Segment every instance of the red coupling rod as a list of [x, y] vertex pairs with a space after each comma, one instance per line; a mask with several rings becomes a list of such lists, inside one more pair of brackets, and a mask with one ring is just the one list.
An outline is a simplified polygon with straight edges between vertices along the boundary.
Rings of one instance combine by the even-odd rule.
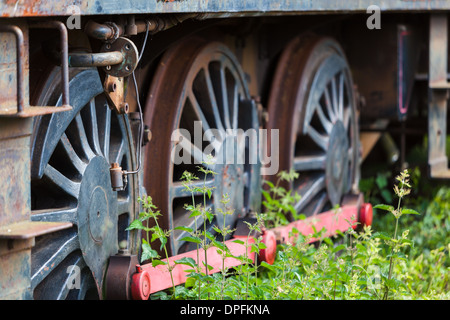
[[[277, 243], [295, 242], [295, 234], [310, 235], [325, 228], [324, 237], [328, 237], [337, 233], [337, 231], [345, 232], [349, 227], [356, 228], [358, 222], [364, 225], [371, 225], [373, 212], [371, 204], [352, 201], [338, 209], [327, 211], [305, 219], [296, 221], [285, 226], [263, 231], [262, 241], [267, 247], [259, 251], [259, 259], [273, 265], [276, 255]], [[136, 265], [136, 272], [132, 278], [131, 290], [133, 300], [147, 300], [151, 294], [172, 287], [172, 280], [166, 265], [159, 265], [154, 267], [150, 264]], [[183, 264], [176, 264], [177, 259], [190, 258], [197, 262], [197, 251], [195, 250], [168, 258], [168, 263], [173, 267], [172, 272], [174, 286], [185, 283], [190, 267]], [[255, 241], [254, 237], [236, 236], [234, 238], [224, 242], [234, 257], [244, 256], [247, 249], [247, 257], [255, 262], [256, 256], [254, 252], [250, 252], [250, 247]], [[217, 251], [217, 247], [210, 247], [207, 252], [208, 265], [212, 266], [212, 270], [209, 270], [209, 274], [220, 272], [222, 267], [222, 257]], [[235, 258], [227, 257], [224, 261], [225, 268], [235, 267], [243, 263]], [[204, 261], [205, 255], [204, 250], [200, 249], [198, 265], [203, 266], [201, 271], [205, 273]], [[308, 242], [320, 240], [313, 237]], [[294, 228], [298, 230], [298, 233], [293, 233]]]
[[[138, 300], [147, 300], [151, 294], [172, 287], [172, 280], [167, 265], [158, 265], [154, 267], [150, 264], [136, 265], [136, 272], [132, 278], [131, 290], [133, 299]], [[183, 264], [177, 264], [176, 261], [185, 258], [192, 258], [198, 265], [202, 267], [202, 272], [206, 274], [204, 265], [205, 257], [205, 251], [199, 248], [199, 261], [197, 261], [197, 250], [191, 251], [168, 258], [168, 262], [172, 268], [173, 285], [177, 286], [185, 282], [188, 274], [187, 270], [191, 269], [191, 267]], [[252, 237], [239, 236], [224, 242], [234, 257], [245, 256], [247, 249], [247, 258], [255, 262], [256, 256], [255, 252], [252, 252], [250, 247], [256, 240]], [[213, 267], [207, 272], [210, 274], [220, 272], [224, 263], [225, 268], [234, 267], [243, 264], [239, 259], [228, 257], [223, 261], [222, 255], [219, 254], [216, 247], [211, 247], [207, 249], [208, 265]], [[276, 242], [275, 235], [270, 231], [265, 231], [263, 235], [263, 242], [267, 246], [260, 255], [260, 259], [269, 263], [273, 263], [276, 255]], [[167, 263], [167, 258], [162, 260]], [[242, 240], [238, 242], [234, 241]]]

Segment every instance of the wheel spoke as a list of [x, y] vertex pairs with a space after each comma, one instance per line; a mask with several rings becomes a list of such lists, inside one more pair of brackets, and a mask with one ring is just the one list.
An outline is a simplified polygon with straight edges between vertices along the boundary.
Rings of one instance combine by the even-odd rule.
[[296, 189], [301, 197], [301, 199], [296, 203], [295, 208], [299, 214], [304, 209], [306, 205], [310, 203], [317, 194], [326, 187], [325, 182], [325, 175], [321, 174], [316, 176], [301, 183], [301, 185]]
[[130, 212], [130, 197], [125, 197], [127, 198], [118, 198], [117, 205], [117, 215], [119, 215]]
[[225, 125], [227, 129], [231, 129], [232, 127], [230, 120], [230, 114], [228, 98], [228, 93], [226, 80], [225, 71], [225, 67], [221, 65], [220, 69], [220, 73], [221, 91], [223, 108], [223, 112]]
[[197, 117], [201, 122], [205, 137], [210, 143], [214, 143], [215, 141], [216, 136], [212, 133], [210, 125], [207, 120], [192, 90], [189, 90], [188, 97], [189, 100]]
[[114, 147], [109, 151], [111, 152], [110, 157], [113, 163], [114, 162], [121, 164], [123, 158], [125, 154], [126, 148], [126, 142], [122, 140], [121, 140], [119, 144], [111, 147]]
[[78, 173], [82, 174], [86, 168], [86, 163], [82, 161], [75, 151], [66, 134], [64, 133], [61, 138], [60, 141], [61, 145], [63, 148], [66, 154], [73, 165], [78, 172]]
[[80, 187], [80, 183], [75, 182], [71, 180], [65, 176], [49, 164], [48, 164], [44, 172], [44, 176], [48, 178], [51, 182], [63, 191], [69, 195], [75, 198], [77, 198], [79, 194]]
[[204, 131], [211, 129], [210, 125], [207, 120], [203, 112], [193, 91], [191, 90], [189, 90], [188, 94], [188, 98], [192, 106], [198, 120], [200, 120], [202, 122], [202, 126], [204, 129]]
[[319, 104], [316, 106], [316, 110], [320, 121], [327, 133], [330, 134], [332, 129], [332, 124], [327, 118], [324, 113], [320, 104]]
[[239, 99], [239, 93], [237, 84], [235, 84], [233, 90], [233, 113], [232, 118], [233, 123], [232, 128], [234, 129], [238, 129], [238, 125]]
[[[194, 191], [191, 193], [190, 191], [185, 190], [185, 186], [184, 186], [182, 181], [176, 181], [178, 182], [173, 182], [170, 187], [170, 198], [174, 198], [187, 197], [192, 195], [193, 192], [194, 197], [195, 196], [202, 195], [204, 194], [199, 190]], [[205, 181], [201, 180], [196, 180], [192, 182], [191, 181], [190, 187], [193, 188], [197, 188], [197, 189], [205, 187], [206, 188], [213, 188], [215, 183], [215, 182], [214, 178], [210, 178]]]
[[331, 80], [332, 98], [332, 103], [334, 114], [335, 114], [337, 119], [339, 119], [339, 112], [338, 97], [338, 93], [337, 88], [336, 79], [334, 76]]
[[311, 137], [313, 141], [325, 151], [328, 149], [329, 139], [329, 137], [321, 134], [310, 125], [308, 125], [307, 130], [307, 134]]
[[93, 151], [99, 155], [103, 153], [100, 146], [98, 128], [97, 114], [96, 107], [96, 98], [92, 98], [89, 103], [89, 108], [88, 106], [87, 111], [89, 114], [88, 132], [90, 133], [91, 141], [93, 148], [92, 146]]
[[326, 192], [324, 190], [319, 197], [319, 198], [315, 204], [314, 209], [313, 207], [312, 214], [315, 215], [321, 213], [328, 200], [328, 197]]
[[296, 156], [294, 159], [294, 170], [298, 172], [316, 170], [322, 170], [325, 168], [326, 160], [326, 155], [322, 154], [320, 155], [314, 155]]
[[31, 287], [34, 288], [46, 278], [67, 256], [79, 248], [79, 242], [78, 235], [74, 234], [69, 237], [62, 237], [57, 239], [53, 241], [48, 241], [41, 247], [36, 249], [40, 251], [53, 252], [53, 254], [45, 259], [44, 261], [40, 261], [39, 268], [33, 271], [31, 278]]
[[80, 147], [81, 147], [85, 156], [89, 159], [93, 158], [95, 155], [89, 144], [83, 122], [80, 114], [78, 113], [74, 119], [75, 125], [79, 139], [80, 143]]
[[327, 110], [327, 111], [330, 116], [330, 120], [334, 123], [337, 119], [330, 97], [328, 86], [326, 86], [324, 91], [325, 103]]
[[[56, 300], [61, 300], [66, 299], [73, 284], [69, 282], [73, 279], [73, 273], [82, 270], [86, 265], [85, 261], [83, 260], [81, 256], [76, 256], [75, 261], [71, 261], [71, 263], [67, 268], [65, 271], [66, 273], [66, 280], [64, 281], [60, 281], [61, 285], [59, 288], [59, 290], [57, 289], [54, 291], [58, 293]], [[85, 294], [79, 294], [78, 297], [80, 299], [85, 296], [83, 295]], [[77, 275], [81, 277], [81, 274]], [[81, 282], [80, 284], [80, 290], [81, 288]]]
[[211, 105], [215, 120], [216, 121], [217, 129], [224, 131], [224, 126], [223, 126], [220, 113], [216, 99], [213, 86], [210, 75], [209, 71], [206, 69], [204, 69], [205, 75], [206, 87], [208, 95]]
[[339, 75], [339, 90], [338, 113], [338, 118], [341, 120], [345, 119], [344, 118], [344, 84], [345, 86], [344, 79], [344, 74], [342, 71]]
[[104, 109], [103, 107], [103, 116], [99, 118], [98, 117], [99, 137], [102, 153], [108, 162], [109, 160], [110, 145], [111, 131], [111, 110], [106, 104]]
[[344, 127], [348, 132], [350, 122], [351, 114], [351, 106], [349, 106], [345, 108], [343, 114], [343, 123]]
[[77, 225], [77, 208], [66, 207], [64, 208], [49, 209], [37, 210], [32, 210], [31, 215], [31, 220], [34, 221], [58, 222], [70, 222]]

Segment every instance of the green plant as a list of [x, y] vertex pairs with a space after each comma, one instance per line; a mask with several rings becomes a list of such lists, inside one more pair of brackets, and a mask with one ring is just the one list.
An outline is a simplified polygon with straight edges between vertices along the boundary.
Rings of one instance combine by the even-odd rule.
[[[126, 230], [142, 230], [146, 232], [146, 237], [142, 239], [142, 245], [141, 262], [151, 259], [152, 263], [152, 266], [162, 265], [166, 266], [171, 278], [173, 290], [175, 295], [175, 287], [172, 273], [173, 267], [169, 263], [169, 257], [166, 245], [168, 237], [170, 236], [170, 231], [165, 231], [158, 225], [158, 217], [161, 213], [153, 203], [151, 196], [147, 196], [143, 198], [138, 197], [138, 201], [142, 204], [144, 211], [140, 212], [138, 219], [135, 219]], [[156, 250], [152, 249], [150, 243], [158, 239], [161, 242], [160, 251], [164, 249], [166, 261], [159, 260], [160, 257]], [[152, 219], [155, 225], [151, 227], [144, 225], [144, 222], [148, 222]], [[150, 240], [150, 232], [152, 233]]]
[[400, 238], [397, 238], [398, 222], [401, 216], [407, 214], [415, 214], [419, 215], [420, 213], [412, 209], [406, 209], [401, 207], [401, 202], [403, 198], [411, 192], [411, 186], [409, 183], [409, 175], [408, 170], [404, 170], [396, 179], [399, 183], [393, 187], [398, 199], [397, 209], [390, 205], [377, 205], [373, 208], [377, 208], [388, 211], [396, 218], [393, 238], [390, 238], [384, 234], [378, 234], [382, 239], [386, 240], [391, 252], [389, 256], [389, 273], [385, 285], [385, 290], [383, 299], [388, 299], [389, 291], [392, 285], [391, 281], [393, 268], [396, 259], [400, 258], [404, 258], [404, 254], [400, 252], [401, 248], [412, 244], [412, 241], [407, 239], [409, 231], [405, 231]]
[[262, 203], [265, 208], [265, 212], [267, 216], [266, 221], [266, 227], [276, 227], [281, 225], [285, 225], [289, 223], [288, 215], [291, 215], [294, 220], [304, 219], [305, 216], [297, 213], [294, 207], [295, 203], [300, 200], [300, 196], [295, 191], [294, 194], [291, 190], [287, 190], [279, 184], [284, 181], [290, 183], [300, 175], [292, 169], [288, 172], [282, 171], [276, 176], [279, 176], [275, 185], [269, 181], [263, 182], [269, 186], [269, 190], [261, 190], [264, 197]]
[[[222, 258], [222, 266], [219, 273], [209, 274], [205, 256], [203, 265], [199, 265], [199, 253], [196, 261], [190, 258], [180, 259], [176, 263], [190, 266], [187, 283], [172, 289], [177, 299], [328, 299], [332, 300], [365, 299], [449, 299], [450, 249], [450, 216], [449, 212], [450, 188], [443, 186], [426, 205], [425, 215], [419, 215], [416, 210], [403, 208], [413, 185], [410, 181], [409, 173], [405, 170], [396, 178], [397, 184], [394, 188], [394, 193], [398, 198], [396, 206], [385, 204], [375, 206], [382, 211], [388, 211], [387, 215], [378, 217], [381, 221], [375, 230], [370, 226], [359, 227], [355, 230], [349, 221], [348, 231], [329, 238], [321, 236], [325, 230], [319, 230], [313, 235], [303, 236], [294, 228], [291, 235], [295, 242], [278, 245], [277, 257], [273, 266], [263, 262], [256, 264], [247, 254], [254, 253], [265, 247], [260, 238], [253, 236], [254, 242], [249, 238], [260, 231], [268, 216], [256, 214], [256, 223], [247, 225], [249, 232], [247, 237], [235, 241], [246, 248], [246, 253], [238, 257], [233, 256], [224, 240], [234, 231], [230, 228], [213, 226], [217, 236], [210, 235], [203, 224], [203, 230], [195, 230], [185, 227], [178, 227], [190, 234], [184, 240], [196, 243], [198, 248], [215, 248]], [[202, 215], [207, 219], [204, 207], [208, 189], [194, 186], [195, 175], [186, 172], [184, 176], [186, 191], [197, 194], [203, 194], [203, 204], [193, 202], [186, 206], [193, 217]], [[291, 194], [279, 189], [275, 191], [271, 190], [266, 191], [275, 196], [266, 204], [273, 205], [272, 217], [291, 211], [285, 204], [292, 201]], [[148, 234], [143, 241], [143, 259], [147, 257], [159, 264], [156, 253], [146, 244], [160, 238], [167, 238], [169, 233], [158, 229], [142, 228]], [[147, 214], [140, 214], [141, 221], [160, 215], [149, 199], [145, 210]], [[228, 207], [229, 199], [224, 194], [221, 201], [224, 209], [219, 209], [223, 217], [234, 212]], [[240, 259], [242, 265], [229, 269], [224, 266], [226, 258]], [[161, 291], [152, 298], [168, 299], [169, 295]], [[311, 238], [321, 239], [311, 244]], [[149, 241], [150, 232], [156, 232]]]

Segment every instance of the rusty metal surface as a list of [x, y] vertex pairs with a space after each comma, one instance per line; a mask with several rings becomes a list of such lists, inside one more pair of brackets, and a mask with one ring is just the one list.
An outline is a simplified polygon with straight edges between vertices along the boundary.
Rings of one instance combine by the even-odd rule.
[[2, 184], [0, 191], [0, 225], [3, 226], [25, 220], [29, 219], [30, 212], [29, 171], [29, 137], [31, 133], [31, 121], [27, 119], [23, 120], [19, 119], [0, 119], [0, 128], [3, 128], [0, 132], [0, 173]]
[[409, 109], [415, 74], [418, 66], [418, 60], [420, 53], [420, 42], [422, 34], [415, 26], [386, 21], [381, 29], [374, 33], [366, 28], [352, 28], [350, 24], [344, 32], [353, 35], [344, 40], [347, 50], [347, 55], [352, 71], [354, 81], [357, 86], [359, 94], [364, 98], [364, 102], [361, 106], [361, 121], [384, 118], [389, 119], [405, 119]]
[[[11, 68], [16, 73], [5, 73], [11, 83], [15, 81], [16, 87], [16, 91], [8, 90], [8, 94], [2, 96], [1, 100], [5, 103], [0, 104], [0, 116], [11, 117], [26, 118], [56, 112], [66, 111], [72, 109], [69, 105], [68, 72], [68, 39], [67, 30], [64, 24], [58, 21], [50, 21], [43, 23], [35, 24], [34, 27], [39, 28], [57, 28], [60, 32], [61, 51], [62, 63], [61, 74], [63, 81], [62, 89], [63, 101], [61, 109], [57, 109], [53, 107], [48, 108], [44, 106], [34, 107], [29, 107], [28, 91], [29, 93], [28, 84], [28, 43], [27, 39], [28, 28], [23, 28], [25, 32], [19, 27], [15, 25], [0, 25], [0, 33], [7, 34], [11, 34], [15, 37], [15, 41], [7, 38], [6, 41], [7, 54], [3, 55], [7, 60], [14, 50], [16, 56], [15, 63], [15, 68]], [[8, 70], [13, 64], [13, 60], [8, 63], [4, 64]], [[2, 83], [2, 87], [9, 87], [9, 86]]]
[[91, 0], [85, 1], [79, 0], [71, 1], [49, 0], [45, 1], [33, 0], [16, 1], [12, 0], [8, 0], [0, 2], [0, 12], [3, 17], [12, 17], [59, 16], [70, 15], [72, 5], [78, 6], [82, 15], [118, 14], [135, 13], [172, 13], [191, 12], [220, 13], [226, 17], [236, 14], [245, 15], [272, 14], [304, 12], [318, 12], [325, 13], [366, 11], [370, 5], [376, 4], [384, 11], [400, 11], [405, 10], [422, 11], [450, 9], [450, 2], [443, 0], [420, 1], [384, 0], [377, 1], [369, 0], [339, 0], [335, 1], [327, 0], [301, 1], [282, 0], [272, 1], [263, 0], [241, 1], [237, 0], [219, 1], [187, 0], [142, 0], [126, 1], [104, 0]]
[[110, 52], [88, 53], [69, 53], [69, 67], [104, 67], [119, 64], [124, 60], [124, 57], [120, 51], [114, 51]]
[[72, 223], [64, 222], [49, 222], [27, 221], [20, 222], [4, 226], [0, 226], [0, 239], [21, 239], [23, 240], [32, 238], [43, 235], [49, 233], [58, 231], [70, 228], [72, 225]]
[[[9, 59], [15, 51], [15, 67], [11, 67], [14, 65], [14, 59], [10, 61], [6, 61], [2, 64], [7, 69], [11, 68], [15, 73], [10, 73], [9, 76], [10, 81], [13, 81], [15, 75], [16, 88], [16, 92], [8, 88], [6, 95], [2, 94], [2, 100], [6, 100], [8, 102], [5, 107], [0, 105], [0, 114], [5, 113], [9, 113], [13, 110], [19, 114], [23, 112], [26, 102], [25, 102], [27, 85], [23, 82], [27, 74], [25, 73], [26, 67], [26, 52], [24, 34], [19, 26], [11, 25], [0, 25], [0, 33], [2, 33], [2, 40], [5, 39], [6, 44], [7, 45], [5, 52], [6, 54], [0, 60]], [[14, 36], [15, 40], [4, 38], [6, 32]], [[10, 94], [7, 93], [11, 93], [11, 98], [7, 99]], [[16, 99], [12, 98], [15, 93]], [[8, 74], [11, 70], [7, 70]], [[14, 105], [11, 105], [11, 100]]]
[[430, 17], [429, 56], [429, 76], [428, 83], [429, 87], [428, 112], [428, 161], [431, 177], [440, 178], [450, 178], [450, 170], [448, 166], [448, 159], [446, 153], [447, 113], [447, 101], [449, 94], [450, 83], [447, 82], [448, 50], [448, 19], [446, 15], [440, 14], [435, 14]]
[[[30, 181], [29, 174], [29, 141], [32, 123], [31, 119], [8, 119], [0, 118], [0, 163], [0, 175], [2, 183], [0, 189], [0, 228], [5, 228], [6, 233], [14, 225], [30, 220], [30, 194], [29, 185]], [[0, 236], [0, 299], [26, 299], [30, 298], [29, 286], [30, 282], [29, 276], [30, 268], [30, 249], [35, 239], [22, 240], [6, 239]]]
[[124, 255], [118, 254], [110, 257], [108, 268], [105, 280], [105, 295], [106, 299], [111, 300], [131, 300], [131, 280], [133, 275], [136, 271], [136, 267], [139, 263], [136, 255]]

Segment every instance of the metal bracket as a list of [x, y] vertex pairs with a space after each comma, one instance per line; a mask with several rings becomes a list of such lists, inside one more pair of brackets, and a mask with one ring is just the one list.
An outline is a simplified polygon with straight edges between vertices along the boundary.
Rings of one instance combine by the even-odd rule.
[[119, 114], [123, 114], [128, 113], [129, 109], [129, 105], [125, 102], [125, 98], [126, 78], [110, 76], [106, 74], [104, 82], [104, 90], [110, 104], [110, 108], [114, 110]]
[[447, 109], [448, 89], [450, 89], [450, 84], [447, 80], [448, 36], [448, 21], [447, 14], [442, 14], [438, 13], [430, 15], [429, 56], [429, 87], [428, 130], [428, 163], [431, 177], [436, 178], [450, 178], [450, 170], [448, 166], [448, 159], [446, 155]]
[[68, 80], [69, 76], [68, 71], [68, 60], [67, 56], [68, 52], [68, 41], [67, 30], [64, 24], [58, 21], [51, 21], [32, 25], [31, 27], [40, 28], [56, 28], [60, 31], [62, 52], [62, 66], [61, 71], [63, 82], [63, 103], [61, 107], [47, 106], [26, 106], [25, 99], [25, 78], [24, 80], [25, 69], [24, 56], [25, 58], [24, 39], [23, 32], [19, 27], [12, 25], [0, 25], [0, 32], [6, 32], [14, 34], [16, 39], [17, 72], [17, 110], [3, 111], [0, 113], [0, 117], [8, 117], [25, 118], [54, 113], [56, 112], [67, 111], [72, 109], [69, 102], [69, 89]]

